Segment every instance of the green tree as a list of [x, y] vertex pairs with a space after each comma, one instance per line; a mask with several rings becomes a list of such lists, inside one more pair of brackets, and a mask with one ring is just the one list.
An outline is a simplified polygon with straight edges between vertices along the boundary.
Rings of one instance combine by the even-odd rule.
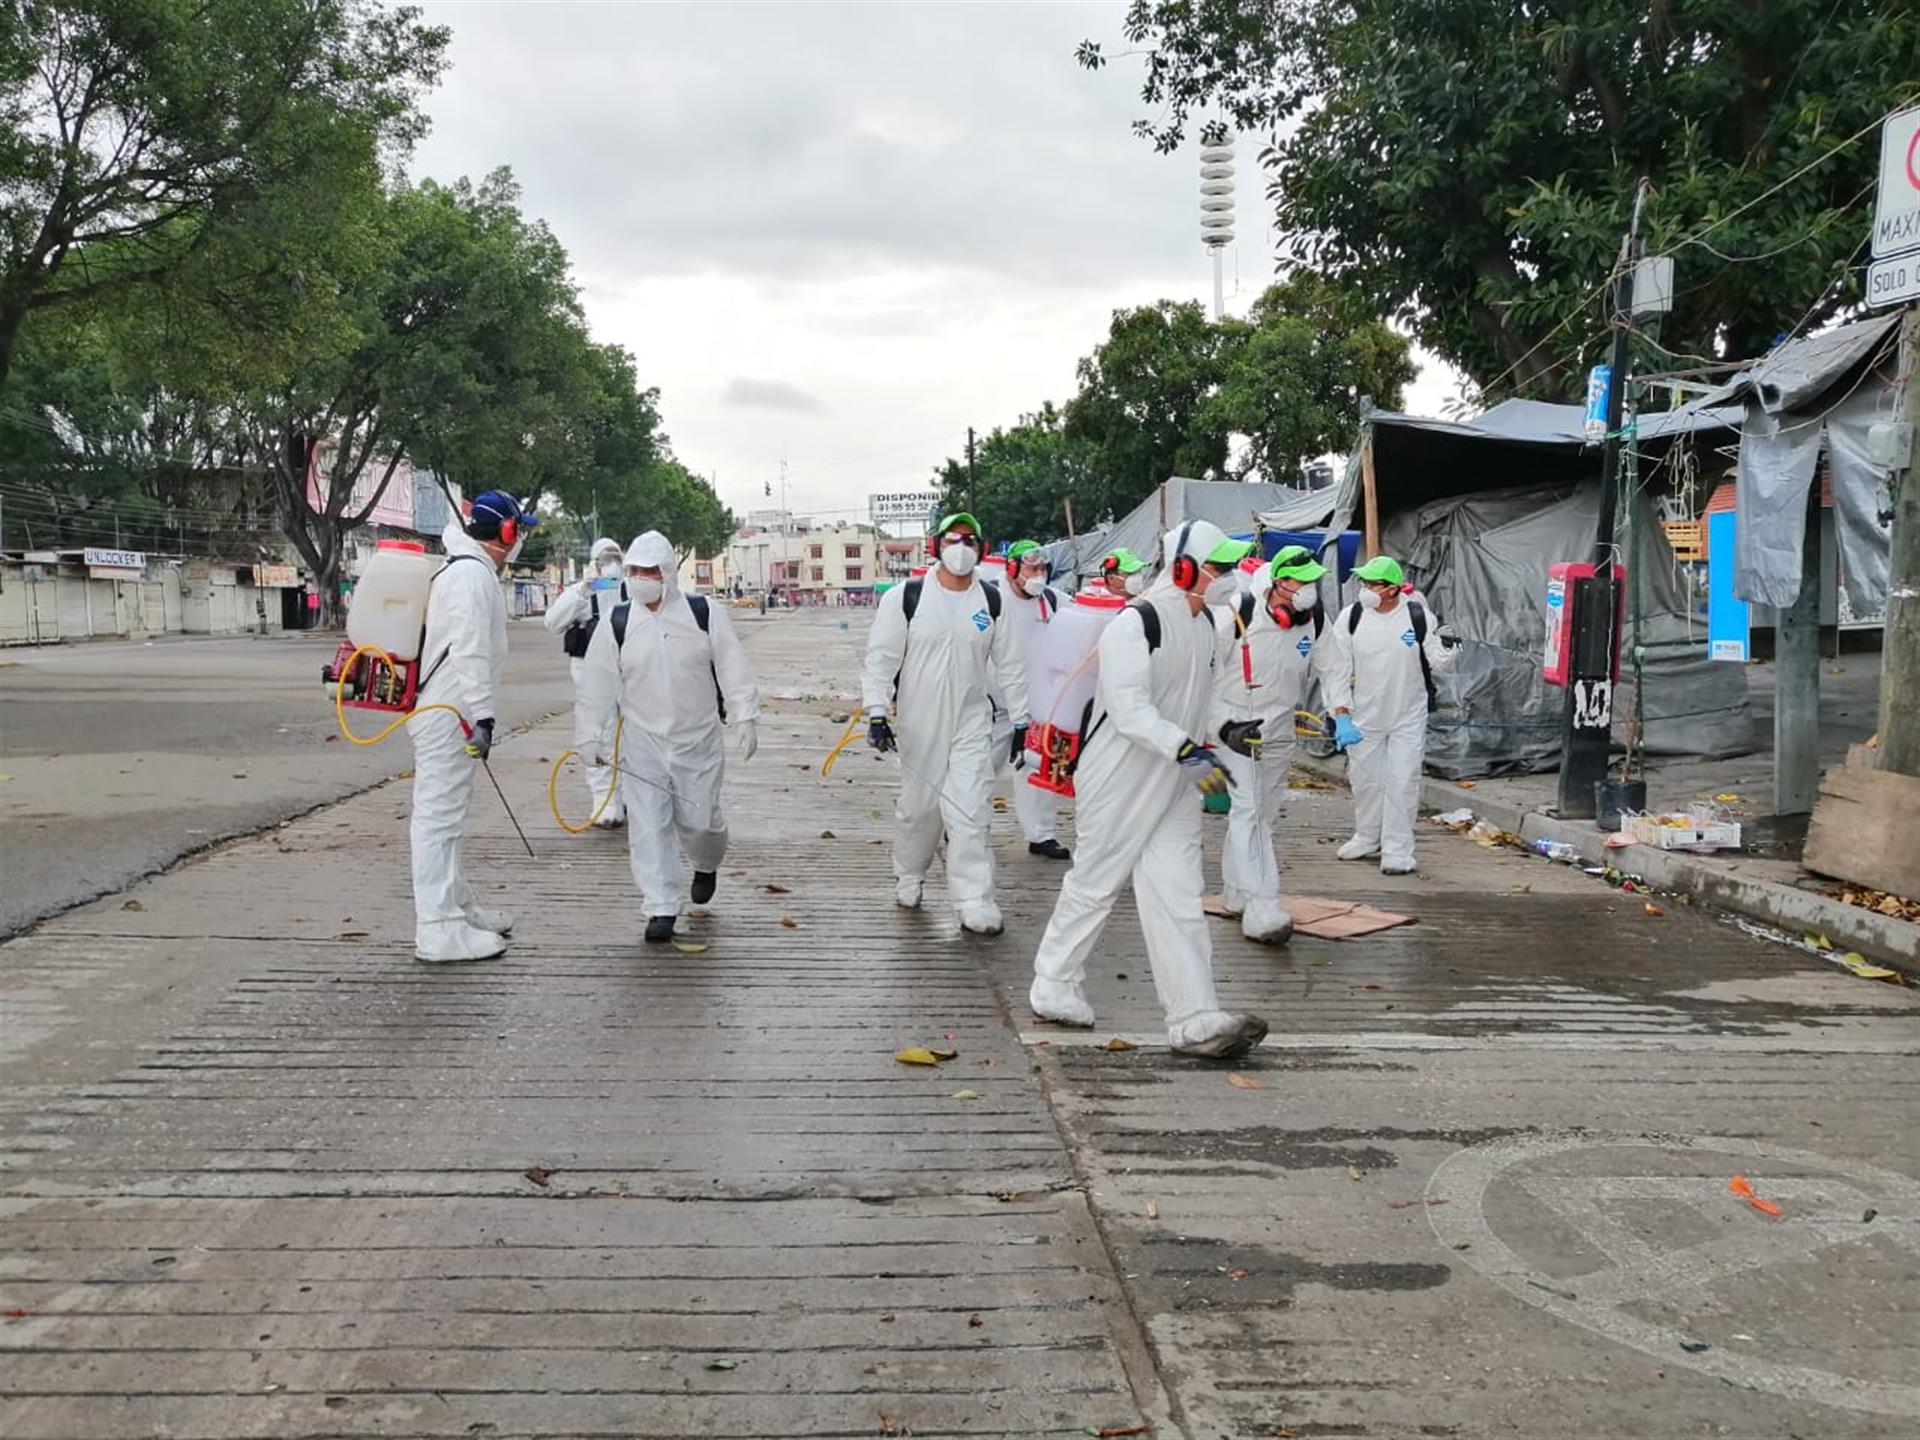
[[1067, 437], [1063, 416], [1050, 402], [1009, 429], [996, 428], [977, 444], [971, 482], [965, 461], [949, 458], [934, 471], [945, 511], [965, 510], [979, 518], [993, 544], [1024, 538], [1050, 539], [1065, 532], [1065, 501], [1074, 500], [1076, 524], [1091, 524], [1104, 517], [1104, 502], [1081, 446]]
[[[416, 98], [442, 67], [447, 31], [421, 24], [417, 10], [362, 0], [12, 0], [0, 8], [0, 384], [4, 384], [28, 316], [166, 277], [227, 230], [249, 230], [255, 245], [307, 243], [324, 231], [339, 187], [376, 173], [380, 156], [408, 146], [424, 126]], [[267, 322], [256, 290], [240, 314]], [[245, 270], [226, 279], [245, 293]], [[276, 215], [273, 225], [261, 225], [263, 207]]]
[[[1653, 179], [1646, 234], [1651, 252], [1679, 246], [1676, 308], [1662, 331], [1672, 349], [1706, 357], [1752, 357], [1800, 318], [1812, 325], [1858, 300], [1858, 278], [1847, 266], [1863, 246], [1880, 115], [1920, 95], [1920, 6], [1876, 0], [1525, 0], [1435, 0], [1414, 6], [1391, 0], [1133, 0], [1123, 30], [1147, 54], [1142, 98], [1156, 113], [1134, 127], [1163, 151], [1175, 148], [1198, 117], [1270, 137], [1261, 159], [1287, 259], [1349, 289], [1490, 390], [1570, 396], [1602, 336], [1599, 288], [1616, 256], [1639, 175]], [[1099, 45], [1083, 43], [1079, 59], [1093, 69], [1107, 63]]]
[[1098, 515], [1124, 512], [1171, 475], [1199, 477], [1223, 469], [1229, 448], [1226, 430], [1204, 422], [1225, 374], [1223, 350], [1228, 333], [1213, 323], [1198, 303], [1164, 301], [1114, 313], [1107, 338], [1077, 365], [1079, 389], [1064, 409], [1066, 436], [1080, 447], [1095, 481], [1092, 495]]
[[1296, 484], [1303, 462], [1345, 448], [1358, 428], [1363, 397], [1385, 408], [1396, 408], [1415, 373], [1408, 340], [1368, 314], [1353, 296], [1304, 271], [1264, 291], [1244, 321], [1226, 320], [1221, 384], [1195, 420], [1197, 426], [1210, 435], [1237, 434], [1246, 437], [1241, 457], [1226, 468], [1231, 477]]

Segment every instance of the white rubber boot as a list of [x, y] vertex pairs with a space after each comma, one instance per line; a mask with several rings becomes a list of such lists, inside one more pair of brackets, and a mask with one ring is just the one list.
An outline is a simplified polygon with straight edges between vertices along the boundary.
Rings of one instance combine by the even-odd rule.
[[501, 909], [495, 909], [475, 904], [464, 908], [463, 913], [467, 922], [476, 928], [504, 936], [511, 933], [516, 919], [511, 912]]
[[437, 964], [482, 961], [497, 957], [507, 949], [507, 940], [500, 934], [473, 926], [463, 919], [420, 924], [416, 926], [416, 959], [423, 963]]
[[1036, 977], [1030, 989], [1030, 1008], [1036, 1017], [1058, 1023], [1083, 1028], [1091, 1028], [1095, 1022], [1095, 1011], [1080, 987]]
[[917, 877], [903, 877], [896, 881], [896, 903], [899, 907], [907, 909], [918, 909], [922, 902], [924, 881]]
[[1344, 861], [1354, 861], [1371, 858], [1380, 855], [1380, 846], [1378, 840], [1370, 841], [1358, 836], [1354, 836], [1340, 846], [1336, 853], [1338, 859]]
[[990, 899], [972, 903], [959, 907], [960, 926], [966, 931], [984, 936], [995, 936], [1001, 934], [1004, 928], [1002, 915], [997, 903]]

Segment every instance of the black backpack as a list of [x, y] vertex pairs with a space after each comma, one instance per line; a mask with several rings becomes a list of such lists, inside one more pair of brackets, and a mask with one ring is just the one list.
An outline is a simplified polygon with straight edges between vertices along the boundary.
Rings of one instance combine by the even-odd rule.
[[[624, 599], [609, 614], [617, 651], [623, 647], [631, 604], [631, 599]], [[708, 598], [700, 595], [689, 595], [684, 597], [701, 632], [710, 636], [710, 611]], [[726, 721], [726, 702], [717, 677], [717, 668], [710, 659], [710, 670], [713, 675], [719, 719]]]
[[[600, 619], [599, 592], [594, 591], [589, 594], [591, 610], [590, 616], [586, 620], [573, 622], [563, 634], [563, 652], [571, 658], [583, 658]], [[627, 602], [626, 591], [624, 581], [620, 587], [622, 606]]]
[[[1407, 603], [1410, 622], [1415, 636], [1415, 650], [1418, 655], [1430, 711], [1439, 709], [1438, 693], [1424, 645], [1427, 634], [1427, 614], [1420, 601], [1409, 599]], [[1346, 632], [1351, 636], [1356, 632], [1364, 608], [1357, 602], [1351, 606], [1347, 616]]]

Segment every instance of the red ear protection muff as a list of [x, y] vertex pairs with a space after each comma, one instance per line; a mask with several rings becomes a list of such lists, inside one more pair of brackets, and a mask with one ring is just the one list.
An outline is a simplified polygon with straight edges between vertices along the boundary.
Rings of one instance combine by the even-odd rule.
[[499, 530], [499, 542], [507, 548], [511, 549], [518, 539], [519, 527], [518, 520], [512, 517], [501, 520]]
[[1177, 537], [1170, 569], [1170, 577], [1174, 586], [1183, 591], [1191, 591], [1199, 581], [1200, 564], [1185, 552], [1194, 522], [1190, 521], [1184, 524]]

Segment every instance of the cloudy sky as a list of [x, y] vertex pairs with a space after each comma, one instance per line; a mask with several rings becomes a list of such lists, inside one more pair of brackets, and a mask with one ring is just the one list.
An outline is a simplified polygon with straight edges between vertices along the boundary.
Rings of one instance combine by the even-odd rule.
[[[1128, 132], [1137, 108], [1137, 73], [1123, 65], [1089, 74], [1072, 60], [1077, 41], [1094, 37], [1117, 51], [1123, 4], [670, 4], [470, 3], [428, 3], [429, 18], [453, 27], [452, 70], [429, 103], [434, 125], [412, 168], [443, 179], [509, 164], [525, 189], [525, 207], [551, 224], [572, 253], [595, 337], [628, 346], [648, 383], [657, 384], [675, 450], [738, 510], [763, 506], [785, 460], [792, 509], [861, 514], [870, 491], [921, 488], [934, 464], [961, 451], [969, 424], [983, 431], [1073, 391], [1073, 362], [1101, 339], [1113, 309], [1165, 298], [1211, 300], [1210, 266], [1197, 238], [1197, 160], [1191, 151], [1163, 157]], [[1243, 140], [1238, 244], [1228, 252], [1229, 308], [1245, 308], [1271, 270], [1271, 246], [1251, 142]], [[1412, 408], [1434, 410], [1447, 392], [1437, 373], [1417, 388]]]

